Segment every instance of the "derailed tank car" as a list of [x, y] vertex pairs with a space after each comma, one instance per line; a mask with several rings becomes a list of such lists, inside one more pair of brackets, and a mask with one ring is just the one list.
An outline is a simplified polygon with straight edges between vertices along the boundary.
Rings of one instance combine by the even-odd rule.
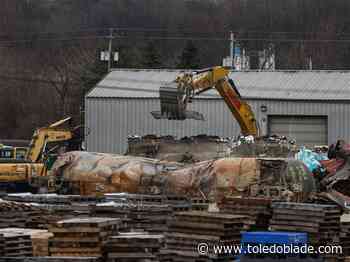
[[223, 158], [190, 164], [183, 164], [175, 162], [169, 162], [146, 158], [98, 153], [80, 152], [76, 151], [63, 154], [59, 157], [52, 168], [52, 174], [56, 179], [59, 189], [65, 193], [89, 195], [101, 193], [123, 192], [136, 193], [185, 195], [191, 197], [200, 197], [215, 201], [225, 196], [231, 195], [250, 196], [264, 196], [275, 199], [282, 199], [296, 201], [303, 201], [311, 194], [316, 192], [316, 185], [313, 176], [300, 161], [277, 158]]

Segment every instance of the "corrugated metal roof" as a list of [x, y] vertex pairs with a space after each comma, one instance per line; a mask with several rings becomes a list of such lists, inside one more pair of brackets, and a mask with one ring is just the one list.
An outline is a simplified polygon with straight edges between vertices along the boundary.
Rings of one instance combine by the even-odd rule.
[[[350, 71], [242, 71], [240, 72], [231, 72], [230, 76], [234, 81], [238, 89], [243, 97], [251, 98], [305, 100], [350, 100]], [[137, 98], [157, 98], [159, 88], [162, 84], [173, 81], [181, 71], [177, 70], [147, 70], [125, 69], [111, 71], [86, 97], [113, 97], [128, 98], [132, 97]], [[218, 98], [219, 96], [214, 89], [200, 95], [204, 98]]]

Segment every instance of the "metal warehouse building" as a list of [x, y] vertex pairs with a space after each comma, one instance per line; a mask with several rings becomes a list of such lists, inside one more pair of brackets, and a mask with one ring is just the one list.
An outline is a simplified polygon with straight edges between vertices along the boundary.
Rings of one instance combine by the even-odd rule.
[[[127, 137], [131, 135], [141, 135], [151, 134], [181, 137], [202, 134], [214, 135], [222, 137], [232, 137], [240, 134], [240, 129], [223, 100], [218, 95], [215, 90], [211, 90], [194, 100], [189, 109], [200, 112], [206, 117], [206, 121], [185, 120], [181, 121], [155, 120], [149, 112], [160, 110], [158, 92], [160, 85], [174, 80], [180, 71], [172, 70], [142, 70], [118, 69], [109, 73], [85, 98], [85, 110], [86, 142], [87, 150], [92, 151], [114, 153], [125, 153], [127, 146]], [[262, 134], [275, 134], [284, 135], [297, 140], [298, 144], [328, 144], [340, 139], [350, 140], [350, 71], [246, 71], [244, 72], [232, 72], [230, 76], [235, 82], [241, 94], [253, 108]]]

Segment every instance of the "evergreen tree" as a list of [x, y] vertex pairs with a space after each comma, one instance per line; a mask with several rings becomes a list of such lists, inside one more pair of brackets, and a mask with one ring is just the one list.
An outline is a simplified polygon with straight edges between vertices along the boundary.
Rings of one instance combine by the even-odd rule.
[[143, 66], [146, 68], [160, 68], [162, 63], [161, 62], [161, 58], [159, 53], [154, 43], [155, 42], [149, 41], [144, 49], [143, 56]]
[[200, 66], [199, 52], [198, 49], [191, 40], [189, 41], [187, 41], [186, 45], [182, 52], [181, 57], [180, 55], [179, 59], [180, 60], [177, 67], [181, 69], [198, 69]]

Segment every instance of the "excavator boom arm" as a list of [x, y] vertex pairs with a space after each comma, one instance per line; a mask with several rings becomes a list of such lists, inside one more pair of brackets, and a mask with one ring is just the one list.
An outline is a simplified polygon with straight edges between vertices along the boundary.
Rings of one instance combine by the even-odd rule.
[[43, 151], [47, 143], [56, 142], [68, 141], [68, 140], [72, 139], [72, 134], [70, 131], [62, 130], [56, 130], [52, 128], [48, 127], [50, 128], [41, 128], [39, 129], [35, 132], [30, 144], [29, 149], [27, 153], [27, 157], [25, 157], [33, 162], [37, 162], [40, 158]]
[[229, 70], [223, 67], [214, 67], [212, 68], [206, 69], [190, 74], [186, 73], [178, 76], [172, 84], [160, 88], [161, 112], [152, 112], [152, 114], [156, 119], [166, 118], [170, 120], [184, 120], [188, 118], [191, 118], [199, 120], [204, 120], [204, 117], [199, 113], [190, 111], [186, 111], [187, 104], [190, 103], [193, 97], [210, 89], [215, 88], [222, 97], [240, 126], [243, 135], [249, 135], [258, 136], [258, 130], [254, 114], [249, 104], [242, 99], [232, 80], [228, 78]]
[[254, 114], [251, 108], [248, 103], [241, 99], [239, 93], [236, 92], [235, 88], [231, 85], [229, 81], [225, 80], [220, 80], [215, 87], [218, 92], [223, 98], [225, 102], [229, 108], [234, 117], [240, 125], [241, 131], [243, 135], [251, 135], [255, 137], [258, 135], [258, 131]]

